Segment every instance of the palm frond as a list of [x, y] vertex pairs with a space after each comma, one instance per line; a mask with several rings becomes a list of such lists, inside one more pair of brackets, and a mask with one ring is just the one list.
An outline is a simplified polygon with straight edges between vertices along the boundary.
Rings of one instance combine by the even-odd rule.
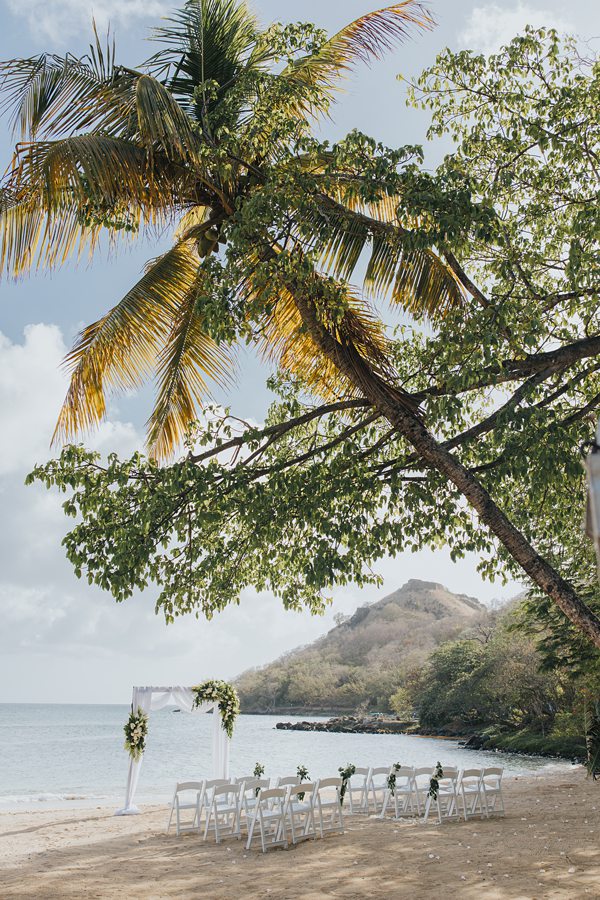
[[107, 205], [128, 200], [142, 208], [151, 220], [156, 212], [172, 206], [176, 199], [182, 176], [175, 168], [159, 164], [141, 147], [130, 141], [101, 134], [85, 134], [54, 141], [38, 141], [18, 145], [12, 170], [6, 183], [17, 193], [26, 192], [39, 198], [40, 203], [47, 211], [93, 200]]
[[331, 53], [341, 67], [353, 66], [357, 62], [368, 63], [393, 49], [395, 45], [403, 42], [410, 37], [415, 29], [430, 30], [434, 25], [434, 21], [427, 9], [426, 4], [417, 0], [403, 0], [403, 2], [394, 4], [366, 14], [352, 22], [331, 38], [329, 44]]
[[0, 114], [9, 113], [13, 129], [20, 132], [21, 140], [30, 140], [40, 137], [72, 134], [76, 131], [95, 128], [111, 135], [128, 134], [134, 99], [133, 89], [138, 73], [117, 66], [115, 59], [115, 46], [108, 34], [104, 49], [94, 26], [95, 43], [90, 46], [90, 52], [83, 56], [47, 54], [25, 59], [16, 59], [0, 62], [0, 83], [2, 94]]
[[148, 75], [142, 75], [137, 80], [135, 90], [138, 128], [141, 141], [149, 150], [156, 145], [163, 150], [168, 159], [183, 165], [197, 160], [200, 140], [192, 128], [190, 120], [173, 96], [159, 81]]
[[51, 269], [62, 263], [75, 252], [79, 257], [86, 248], [91, 254], [96, 249], [102, 226], [98, 223], [84, 221], [75, 205], [61, 209], [46, 210], [35, 195], [25, 192], [16, 198], [9, 189], [2, 189], [0, 193], [3, 199], [0, 203], [0, 272], [7, 272], [12, 278], [18, 278], [36, 266]]
[[168, 88], [190, 114], [194, 111], [196, 118], [201, 119], [203, 102], [202, 95], [198, 96], [197, 88], [210, 80], [223, 88], [233, 83], [246, 66], [251, 58], [259, 34], [257, 20], [243, 0], [189, 0], [184, 7], [166, 20], [167, 24], [154, 30], [154, 39], [167, 46], [148, 61], [151, 71], [165, 81]]
[[55, 431], [53, 441], [68, 440], [79, 432], [88, 430], [101, 422], [106, 412], [107, 395], [112, 392], [137, 388], [154, 370], [158, 355], [171, 333], [174, 316], [187, 299], [197, 277], [198, 259], [189, 244], [179, 243], [160, 257], [150, 263], [144, 275], [116, 306], [97, 322], [84, 329], [74, 347], [66, 357], [65, 364], [71, 376], [70, 384]]
[[89, 134], [48, 142], [34, 142], [18, 146], [12, 168], [1, 191], [5, 200], [0, 206], [0, 222], [1, 240], [0, 269], [18, 277], [37, 263], [52, 268], [62, 263], [75, 251], [94, 250], [100, 232], [104, 226], [117, 235], [124, 220], [130, 230], [146, 225], [161, 224], [171, 219], [177, 207], [197, 192], [197, 179], [189, 170], [172, 164], [158, 153], [150, 154], [132, 142], [103, 135]]
[[[324, 195], [320, 204], [315, 205], [312, 215], [303, 208], [303, 229], [320, 255], [323, 268], [332, 275], [346, 280], [351, 278], [364, 254], [368, 256], [364, 285], [365, 290], [372, 296], [387, 296], [391, 302], [400, 306], [415, 317], [425, 316], [433, 323], [439, 323], [450, 310], [464, 307], [465, 295], [453, 272], [432, 249], [414, 249], [411, 244], [410, 233], [397, 222], [382, 221], [337, 203]], [[382, 201], [381, 214], [390, 212], [389, 205]]]
[[188, 294], [177, 307], [173, 316], [171, 330], [157, 360], [158, 393], [152, 413], [147, 423], [149, 448], [152, 455], [161, 461], [171, 456], [180, 444], [188, 427], [197, 417], [197, 407], [208, 395], [207, 380], [224, 385], [230, 381], [232, 376], [232, 358], [226, 347], [220, 346], [205, 332], [202, 317], [198, 310], [197, 297], [202, 288], [201, 273]]
[[[326, 358], [305, 328], [291, 289], [282, 289], [276, 302], [268, 312], [260, 328], [259, 351], [267, 361], [289, 372], [300, 380], [312, 391], [326, 400], [333, 400], [357, 395], [357, 389], [340, 371], [333, 361]], [[387, 368], [388, 346], [383, 325], [365, 300], [354, 293], [347, 285], [345, 291], [346, 311], [341, 321], [329, 321], [326, 328], [343, 346], [351, 346], [376, 370], [380, 372]], [[315, 289], [318, 293], [319, 277], [316, 274]]]
[[[369, 63], [411, 36], [415, 30], [430, 30], [434, 23], [424, 3], [414, 0], [405, 1], [365, 14], [342, 29], [325, 43], [318, 52], [295, 61], [283, 70], [279, 77], [293, 82], [308, 89], [318, 87], [331, 96], [339, 78], [359, 63]], [[298, 96], [298, 102], [302, 111], [310, 111], [311, 101], [303, 98], [301, 92]]]

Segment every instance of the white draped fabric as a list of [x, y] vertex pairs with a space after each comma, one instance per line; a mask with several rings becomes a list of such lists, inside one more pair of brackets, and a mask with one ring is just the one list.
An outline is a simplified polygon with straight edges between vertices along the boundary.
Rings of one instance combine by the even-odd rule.
[[[194, 694], [190, 687], [175, 686], [169, 687], [153, 687], [133, 687], [132, 707], [135, 712], [140, 708], [147, 714], [172, 705], [188, 713], [208, 713], [213, 711], [212, 740], [213, 778], [229, 778], [229, 738], [223, 726], [216, 703], [206, 703], [194, 708]], [[114, 815], [137, 815], [139, 811], [134, 802], [143, 756], [136, 760], [130, 760], [124, 808], [117, 811]]]

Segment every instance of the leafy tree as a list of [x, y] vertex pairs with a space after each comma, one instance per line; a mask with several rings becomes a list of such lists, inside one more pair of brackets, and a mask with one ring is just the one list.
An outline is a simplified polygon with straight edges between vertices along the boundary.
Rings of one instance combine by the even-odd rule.
[[478, 705], [477, 688], [484, 654], [480, 644], [471, 640], [463, 640], [444, 645], [433, 653], [428, 667], [422, 677], [426, 685], [419, 699], [419, 717], [421, 724], [427, 727], [437, 728], [456, 721], [468, 725], [479, 724], [485, 719]]
[[406, 688], [400, 687], [389, 697], [389, 704], [392, 711], [402, 718], [412, 716], [413, 708], [409, 692]]
[[[157, 36], [164, 46], [143, 71], [121, 67], [97, 45], [86, 60], [43, 58], [6, 63], [5, 97], [28, 141], [19, 147], [3, 188], [3, 262], [16, 275], [37, 261], [52, 266], [77, 246], [94, 246], [103, 227], [113, 234], [179, 221], [176, 243], [113, 310], [85, 331], [71, 356], [72, 383], [57, 433], [68, 436], [102, 418], [107, 390], [135, 386], [153, 370], [158, 375], [159, 396], [150, 420], [150, 448], [161, 459], [174, 447], [193, 418], [207, 379], [227, 375], [229, 346], [250, 339], [286, 373], [265, 427], [234, 429], [228, 416], [209, 415], [190, 440], [188, 458], [164, 469], [140, 457], [102, 467], [97, 457], [72, 447], [34, 476], [74, 490], [64, 509], [83, 518], [65, 541], [75, 568], [122, 599], [155, 579], [162, 587], [158, 603], [169, 619], [183, 611], [220, 609], [249, 584], [275, 592], [288, 606], [318, 609], [332, 584], [373, 579], [369, 566], [383, 554], [447, 542], [456, 556], [477, 550], [485, 574], [522, 571], [599, 647], [600, 619], [540, 551], [564, 540], [583, 504], [583, 485], [575, 447], [590, 434], [590, 417], [600, 402], [598, 296], [598, 66], [581, 60], [551, 32], [530, 30], [490, 58], [446, 51], [414, 87], [414, 98], [432, 111], [432, 134], [451, 134], [457, 148], [433, 175], [422, 169], [420, 148], [389, 149], [356, 132], [332, 147], [311, 136], [311, 116], [327, 110], [336, 79], [354, 62], [369, 59], [430, 20], [413, 1], [368, 14], [331, 39], [309, 25], [259, 29], [244, 4], [228, 0], [193, 0]], [[387, 296], [415, 320], [392, 340], [369, 301]], [[358, 296], [348, 284], [365, 253], [365, 294]]]

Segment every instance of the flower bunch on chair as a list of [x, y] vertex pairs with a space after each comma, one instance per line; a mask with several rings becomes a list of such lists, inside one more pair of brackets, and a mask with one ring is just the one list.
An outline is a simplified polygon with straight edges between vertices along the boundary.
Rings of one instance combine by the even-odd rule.
[[137, 711], [132, 710], [128, 719], [124, 727], [125, 739], [125, 748], [133, 760], [137, 760], [143, 755], [145, 748], [145, 742], [148, 730], [148, 716], [139, 706]]
[[338, 770], [340, 775], [342, 779], [342, 783], [340, 791], [340, 803], [343, 804], [344, 798], [347, 788], [348, 783], [350, 779], [355, 773], [356, 769], [355, 765], [351, 764], [347, 764], [346, 767], [340, 767]]
[[[297, 775], [301, 783], [309, 779], [309, 770], [305, 766], [299, 765], [297, 768]], [[298, 800], [303, 801], [305, 796], [304, 792], [298, 794]]]
[[401, 763], [395, 763], [392, 768], [391, 772], [387, 779], [387, 786], [389, 791], [393, 793], [395, 789], [396, 785], [396, 779], [397, 773], [401, 767]]
[[439, 791], [439, 779], [444, 778], [443, 768], [440, 762], [438, 761], [433, 775], [430, 780], [430, 786], [428, 792], [428, 796], [430, 796], [434, 801], [437, 800]]
[[230, 738], [232, 737], [236, 719], [240, 711], [240, 701], [236, 690], [231, 684], [220, 680], [209, 680], [192, 688], [194, 695], [194, 707], [198, 707], [204, 703], [215, 703], [218, 707], [223, 727]]

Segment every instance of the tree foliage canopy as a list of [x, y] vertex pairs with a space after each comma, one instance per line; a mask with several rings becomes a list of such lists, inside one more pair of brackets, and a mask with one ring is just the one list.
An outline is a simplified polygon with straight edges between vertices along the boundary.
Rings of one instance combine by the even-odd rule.
[[[494, 56], [445, 51], [412, 88], [412, 99], [431, 111], [431, 136], [451, 136], [457, 146], [433, 174], [423, 166], [420, 147], [388, 148], [357, 132], [332, 146], [313, 137], [310, 117], [327, 109], [336, 78], [350, 65], [385, 50], [410, 27], [429, 24], [415, 3], [403, 3], [365, 17], [330, 39], [310, 26], [274, 27], [260, 34], [243, 4], [201, 0], [188, 5], [158, 36], [166, 44], [144, 73], [122, 68], [97, 48], [86, 62], [27, 61], [9, 64], [9, 98], [30, 141], [19, 149], [4, 191], [4, 261], [16, 273], [32, 263], [31, 246], [43, 261], [54, 263], [78, 242], [94, 243], [101, 228], [116, 231], [115, 209], [133, 230], [179, 220], [176, 242], [112, 312], [85, 331], [72, 355], [73, 381], [60, 426], [66, 434], [103, 416], [107, 389], [135, 385], [153, 369], [158, 372], [159, 398], [150, 421], [150, 444], [163, 457], [189, 425], [207, 380], [227, 372], [229, 348], [239, 339], [252, 340], [282, 373], [273, 383], [279, 395], [264, 425], [256, 428], [209, 409], [191, 434], [187, 458], [164, 468], [140, 456], [103, 465], [95, 455], [73, 446], [32, 476], [73, 491], [64, 508], [81, 519], [65, 541], [75, 569], [122, 598], [156, 580], [166, 617], [199, 608], [209, 616], [250, 586], [275, 593], [288, 606], [319, 610], [333, 584], [374, 580], [372, 567], [382, 555], [448, 543], [455, 557], [476, 550], [484, 574], [527, 571], [555, 598], [570, 591], [526, 542], [551, 556], [558, 567], [579, 526], [584, 494], [578, 447], [588, 437], [600, 398], [599, 231], [598, 180], [600, 69], [551, 31], [529, 29]], [[405, 326], [390, 336], [372, 303], [386, 297], [409, 314]], [[349, 283], [365, 262], [362, 291]], [[484, 529], [465, 499], [470, 500], [491, 530]], [[59, 128], [68, 133], [54, 141], [45, 140]]]

